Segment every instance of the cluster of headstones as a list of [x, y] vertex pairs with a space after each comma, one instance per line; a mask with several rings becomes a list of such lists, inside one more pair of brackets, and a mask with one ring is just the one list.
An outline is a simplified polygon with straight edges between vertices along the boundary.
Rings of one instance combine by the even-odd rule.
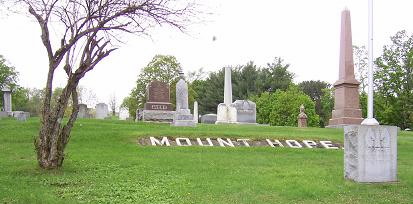
[[2, 88], [3, 96], [3, 107], [1, 111], [0, 112], [0, 118], [5, 117], [13, 117], [20, 121], [26, 121], [29, 117], [30, 119], [30, 114], [29, 112], [19, 111], [12, 111], [12, 90], [8, 87], [6, 86]]
[[[21, 121], [26, 121], [29, 117], [30, 119], [30, 114], [29, 112], [19, 111], [12, 111], [12, 90], [8, 87], [6, 86], [2, 88], [3, 98], [3, 106], [1, 111], [0, 112], [0, 118], [5, 117], [13, 117]], [[79, 104], [79, 109], [78, 118], [91, 118], [104, 119], [109, 117], [108, 105], [104, 103], [100, 103], [96, 105], [95, 113], [92, 112], [94, 112], [92, 108], [88, 108], [86, 104]], [[127, 110], [123, 109], [121, 109], [119, 113], [119, 119], [121, 120], [125, 120], [129, 118], [129, 114]]]
[[[148, 121], [169, 122], [175, 126], [194, 126], [199, 121], [198, 110], [198, 104], [195, 100], [194, 104], [193, 115], [192, 115], [188, 105], [188, 86], [184, 79], [183, 73], [180, 73], [180, 79], [176, 86], [176, 110], [172, 111], [172, 105], [170, 102], [170, 94], [169, 85], [166, 83], [158, 81], [153, 81], [148, 84], [146, 92], [147, 101], [144, 106], [144, 110], [138, 108], [136, 118], [138, 120]], [[206, 114], [200, 117], [201, 123], [216, 124], [256, 124], [256, 104], [249, 100], [237, 100], [233, 103], [232, 96], [231, 68], [227, 67], [225, 70], [224, 97], [224, 102], [219, 104], [217, 110], [217, 114]], [[304, 112], [304, 108], [303, 104], [300, 108], [300, 113], [298, 117], [298, 127], [307, 127], [307, 117]]]
[[[188, 105], [188, 86], [184, 79], [183, 73], [180, 73], [180, 79], [176, 86], [176, 110], [172, 111], [172, 105], [170, 102], [170, 96], [169, 85], [165, 83], [157, 81], [152, 81], [147, 87], [147, 102], [146, 102], [143, 110], [137, 110], [137, 120], [150, 121], [171, 122], [171, 125], [176, 126], [195, 126], [199, 122], [198, 109], [198, 104], [195, 100], [193, 113], [192, 115]], [[224, 103], [219, 104], [217, 114], [206, 114], [201, 117], [201, 122], [206, 123], [223, 124], [223, 123], [246, 124], [256, 124], [256, 106], [254, 102], [247, 100], [237, 100], [232, 103], [232, 95], [231, 72], [230, 67], [225, 69]]]
[[[88, 108], [86, 104], [79, 104], [79, 107], [78, 118], [90, 118], [103, 119], [108, 118], [110, 117], [108, 107], [108, 105], [104, 103], [98, 103], [97, 105], [96, 103], [95, 112], [92, 108]], [[127, 110], [122, 108], [121, 108], [119, 112], [119, 119], [121, 120], [125, 120], [129, 118], [129, 114]]]

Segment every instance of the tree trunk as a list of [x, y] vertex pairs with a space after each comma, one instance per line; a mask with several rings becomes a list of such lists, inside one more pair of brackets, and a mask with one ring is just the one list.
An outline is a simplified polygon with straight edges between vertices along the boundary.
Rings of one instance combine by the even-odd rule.
[[[48, 105], [43, 103], [43, 108], [51, 111], [47, 112], [43, 112], [41, 128], [38, 137], [35, 141], [35, 146], [37, 153], [37, 159], [40, 167], [44, 169], [55, 169], [62, 166], [64, 158], [64, 150], [69, 140], [72, 127], [77, 118], [77, 115], [79, 111], [78, 102], [78, 96], [76, 90], [79, 80], [70, 77], [67, 84], [59, 98], [55, 107], [50, 107], [50, 102], [48, 107], [44, 107]], [[73, 104], [72, 113], [67, 123], [63, 125], [63, 119], [65, 110], [67, 107], [70, 97], [72, 97]], [[45, 99], [45, 101], [50, 100], [51, 99]]]

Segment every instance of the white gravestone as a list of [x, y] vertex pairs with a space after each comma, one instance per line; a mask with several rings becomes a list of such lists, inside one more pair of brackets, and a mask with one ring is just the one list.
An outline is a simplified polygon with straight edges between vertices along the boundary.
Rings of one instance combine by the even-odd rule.
[[174, 115], [173, 122], [170, 124], [173, 126], [196, 126], [196, 125], [193, 119], [193, 115], [191, 114], [189, 109], [188, 106], [188, 88], [187, 84], [183, 78], [183, 73], [179, 73], [181, 78], [176, 85], [176, 110]]
[[12, 97], [11, 93], [12, 93], [11, 89], [7, 87], [3, 87], [2, 91], [3, 93], [3, 111], [9, 114], [9, 116], [12, 112]]
[[202, 115], [200, 119], [201, 121], [201, 123], [210, 124], [215, 124], [217, 120], [217, 115], [215, 114], [204, 114], [206, 115]]
[[198, 113], [198, 103], [196, 100], [194, 103], [194, 112], [193, 110], [194, 115], [193, 113], [194, 117], [193, 118], [195, 123], [198, 123], [199, 118]]
[[30, 114], [29, 112], [19, 111], [14, 111], [13, 113], [13, 117], [20, 121], [27, 121], [28, 118], [30, 118]]
[[231, 118], [233, 123], [242, 124], [256, 124], [256, 105], [254, 102], [247, 100], [236, 100], [235, 102], [230, 105], [237, 111], [233, 113]]
[[397, 181], [397, 127], [391, 126], [367, 125], [352, 125], [344, 127], [344, 134], [345, 138], [344, 143], [344, 175], [346, 179], [353, 180], [357, 182], [388, 182]]
[[104, 118], [108, 117], [108, 113], [109, 113], [107, 104], [103, 103], [100, 103], [96, 105], [96, 118], [99, 119], [106, 119]]
[[217, 120], [214, 124], [223, 124], [227, 123], [244, 124], [256, 124], [256, 105], [254, 102], [247, 100], [237, 100], [232, 104], [232, 93], [231, 72], [231, 68], [226, 66], [225, 71], [224, 95], [224, 103], [220, 103], [217, 108]]
[[79, 111], [77, 117], [80, 118], [87, 118], [88, 114], [86, 113], [88, 113], [87, 110], [87, 105], [85, 104], [79, 104]]

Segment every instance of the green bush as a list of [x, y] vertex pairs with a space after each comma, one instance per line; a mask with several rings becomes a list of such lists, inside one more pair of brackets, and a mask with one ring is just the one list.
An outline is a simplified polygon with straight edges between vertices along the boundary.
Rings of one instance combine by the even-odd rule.
[[298, 89], [298, 87], [292, 84], [286, 91], [278, 90], [274, 93], [270, 93], [266, 92], [262, 94], [258, 97], [253, 97], [253, 99], [256, 103], [257, 107], [257, 123], [266, 123], [275, 126], [297, 126], [299, 110], [300, 105], [303, 104], [305, 107], [305, 112], [308, 117], [308, 125], [316, 128], [319, 124], [319, 116], [315, 112], [315, 105], [311, 98]]

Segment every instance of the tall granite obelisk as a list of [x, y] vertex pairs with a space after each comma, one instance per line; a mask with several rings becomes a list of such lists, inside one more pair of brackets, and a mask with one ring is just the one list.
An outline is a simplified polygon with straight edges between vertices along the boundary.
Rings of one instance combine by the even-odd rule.
[[351, 24], [350, 11], [346, 9], [342, 11], [341, 22], [340, 54], [339, 61], [339, 79], [335, 82], [334, 86], [335, 90], [335, 100], [334, 109], [332, 112], [332, 117], [329, 121], [329, 127], [341, 127], [345, 125], [349, 125], [354, 124], [359, 125], [363, 120], [361, 111], [359, 103], [359, 82], [355, 79], [354, 70], [352, 39]]

